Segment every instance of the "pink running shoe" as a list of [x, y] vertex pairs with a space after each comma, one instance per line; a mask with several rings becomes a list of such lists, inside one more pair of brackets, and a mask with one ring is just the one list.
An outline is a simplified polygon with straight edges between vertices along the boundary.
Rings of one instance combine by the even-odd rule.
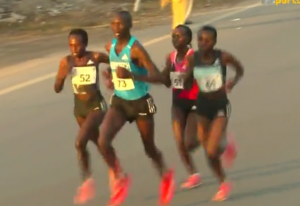
[[227, 137], [228, 139], [228, 143], [224, 152], [222, 156], [224, 167], [228, 168], [232, 166], [235, 159], [237, 155], [237, 151], [236, 146], [234, 139], [235, 138], [231, 135]]
[[166, 172], [163, 177], [160, 186], [160, 205], [168, 205], [171, 201], [173, 198], [175, 191], [175, 186], [174, 173], [171, 169], [170, 171]]
[[[115, 175], [113, 171], [114, 170], [109, 169], [108, 174], [109, 172], [109, 185], [111, 194], [113, 194], [115, 182], [116, 182]], [[120, 166], [119, 160], [117, 159], [116, 161], [117, 165], [117, 169], [118, 173], [123, 174], [123, 173]]]
[[223, 182], [225, 183], [222, 183], [218, 191], [215, 196], [214, 196], [212, 200], [215, 201], [225, 201], [228, 197], [228, 196], [231, 191], [231, 184], [227, 182]]
[[77, 195], [74, 198], [74, 204], [84, 204], [88, 201], [94, 198], [95, 194], [95, 184], [93, 179], [88, 179], [83, 183], [81, 187], [79, 187], [77, 191]]
[[202, 179], [199, 173], [196, 173], [192, 175], [187, 179], [187, 181], [182, 184], [181, 187], [184, 189], [191, 189], [196, 187], [202, 184]]
[[111, 198], [108, 204], [110, 206], [118, 206], [122, 204], [126, 199], [127, 198], [130, 185], [130, 178], [126, 175], [124, 175], [124, 176], [118, 179], [115, 179], [113, 184], [114, 184], [112, 188], [112, 193]]

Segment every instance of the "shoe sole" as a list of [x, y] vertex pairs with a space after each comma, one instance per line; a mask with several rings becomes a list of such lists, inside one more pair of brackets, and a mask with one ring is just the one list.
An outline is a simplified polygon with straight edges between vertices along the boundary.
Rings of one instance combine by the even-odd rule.
[[199, 183], [196, 185], [189, 187], [183, 187], [182, 185], [181, 189], [186, 189], [184, 190], [193, 189], [202, 185], [204, 183], [201, 183], [203, 182]]

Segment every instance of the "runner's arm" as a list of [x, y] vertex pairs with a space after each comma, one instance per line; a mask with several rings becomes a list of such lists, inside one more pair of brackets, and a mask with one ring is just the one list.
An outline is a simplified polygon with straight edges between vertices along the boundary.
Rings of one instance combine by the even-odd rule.
[[112, 71], [110, 66], [107, 67], [107, 68], [102, 71], [102, 75], [103, 75], [105, 79], [110, 79], [111, 81], [112, 78], [111, 73], [112, 75]]
[[164, 84], [165, 82], [165, 78], [158, 69], [152, 60], [148, 53], [142, 45], [137, 42], [137, 43], [134, 44], [131, 50], [131, 53], [132, 59], [138, 59], [143, 66], [149, 71], [148, 75], [134, 75], [133, 73], [133, 79], [137, 80], [138, 81], [142, 81], [152, 83]]
[[55, 82], [54, 86], [54, 90], [56, 93], [60, 93], [63, 89], [65, 80], [67, 78], [68, 72], [68, 61], [66, 56], [65, 58], [64, 58], [60, 61], [59, 68], [57, 73]]
[[236, 85], [243, 76], [244, 74], [244, 68], [240, 61], [234, 56], [231, 54], [227, 52], [222, 52], [222, 59], [225, 64], [228, 65], [233, 66], [231, 67], [235, 72], [235, 76], [232, 80], [232, 82], [233, 86]]
[[102, 71], [102, 75], [104, 79], [104, 83], [107, 88], [111, 90], [115, 89], [114, 88], [114, 85], [112, 79], [111, 69], [110, 66], [108, 67], [104, 70]]
[[167, 55], [166, 60], [165, 67], [163, 71], [161, 72], [163, 76], [164, 74], [165, 80], [165, 86], [168, 88], [170, 88], [171, 84], [170, 76], [171, 66], [171, 62], [170, 55], [171, 54]]
[[109, 41], [105, 46], [105, 50], [109, 56], [111, 46], [111, 42], [113, 41]]
[[94, 52], [93, 57], [94, 55], [94, 60], [95, 58], [96, 62], [100, 63], [104, 63], [109, 64], [109, 58], [108, 54], [101, 52]]
[[187, 69], [187, 71], [183, 76], [183, 78], [185, 82], [193, 75], [194, 63], [194, 55], [189, 55], [188, 57], [187, 55], [187, 60], [185, 65]]
[[[110, 79], [111, 81], [112, 77], [111, 75], [112, 71], [110, 66], [109, 66], [103, 71], [102, 72], [103, 76], [107, 79]], [[109, 55], [111, 46], [111, 42], [113, 41], [109, 41], [105, 46], [105, 51], [106, 49], [107, 55], [106, 53], [108, 60], [108, 64], [109, 62]]]

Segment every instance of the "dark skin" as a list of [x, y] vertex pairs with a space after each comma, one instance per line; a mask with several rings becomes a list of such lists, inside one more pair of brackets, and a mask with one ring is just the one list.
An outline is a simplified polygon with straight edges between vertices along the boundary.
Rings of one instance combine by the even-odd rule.
[[[127, 121], [123, 113], [115, 108], [110, 107], [108, 110], [105, 118], [101, 126], [99, 142], [98, 143], [101, 149], [103, 157], [110, 168], [114, 173], [117, 179], [119, 176], [118, 166], [116, 163], [116, 155], [112, 146], [112, 142], [114, 138]], [[149, 75], [145, 76], [140, 76], [134, 75], [129, 71], [124, 68], [119, 67], [116, 72], [118, 78], [134, 78], [134, 80], [156, 83], [164, 82], [164, 76], [159, 71], [144, 48], [139, 42], [135, 42], [131, 49], [131, 58], [135, 65], [146, 68], [149, 72]], [[135, 120], [144, 146], [145, 152], [149, 158], [151, 158], [161, 177], [166, 170], [166, 167], [160, 152], [156, 147], [154, 140], [154, 120], [152, 114], [146, 118], [137, 117]], [[131, 18], [127, 15], [117, 14], [111, 24], [111, 28], [119, 42], [115, 45], [116, 54], [119, 54], [128, 43], [131, 37], [130, 30], [132, 26]], [[109, 67], [105, 73], [106, 78], [111, 78], [111, 72]], [[105, 48], [107, 52], [110, 52], [111, 47], [111, 43], [108, 43]]]
[[[131, 58], [133, 63], [138, 66], [147, 69], [149, 73], [148, 75], [137, 75], [133, 74], [125, 68], [119, 67], [117, 68], [116, 73], [118, 78], [131, 78], [138, 81], [142, 81], [152, 83], [156, 83], [160, 84], [165, 82], [165, 78], [159, 71], [157, 67], [152, 60], [150, 56], [143, 46], [137, 41], [133, 45], [131, 49]], [[117, 15], [114, 19], [111, 24], [111, 28], [115, 34], [118, 40], [118, 42], [115, 48], [118, 55], [127, 44], [131, 37], [129, 29], [131, 28], [132, 24], [129, 19], [121, 15]], [[111, 43], [110, 41], [105, 47], [106, 51], [110, 53]]]
[[[176, 106], [172, 105], [172, 115], [173, 129], [175, 136], [176, 141], [180, 156], [186, 168], [190, 175], [194, 174], [196, 173], [196, 169], [192, 159], [189, 153], [192, 150], [196, 148], [189, 143], [196, 135], [196, 124], [193, 123], [196, 121], [195, 115], [193, 114], [186, 115], [184, 111], [180, 108]], [[172, 42], [174, 47], [177, 51], [176, 61], [181, 62], [183, 61], [189, 49], [188, 45], [190, 40], [184, 28], [180, 27], [173, 30], [172, 37]], [[170, 73], [171, 71], [171, 57], [170, 59], [171, 54], [169, 54], [166, 60], [166, 64], [165, 68], [162, 73], [166, 78], [165, 85], [170, 88], [171, 85]], [[193, 143], [195, 144], [195, 140]]]
[[[109, 63], [109, 58], [107, 54], [99, 52], [94, 52], [86, 51], [87, 44], [86, 46], [79, 35], [71, 35], [69, 38], [69, 45], [70, 51], [72, 55], [69, 55], [65, 57], [60, 61], [59, 68], [56, 78], [54, 86], [54, 89], [56, 93], [60, 93], [63, 89], [65, 80], [67, 78], [71, 71], [74, 65], [71, 60], [71, 59], [75, 60], [73, 62], [78, 66], [82, 66], [86, 65], [87, 61], [91, 58], [97, 66], [101, 63]], [[88, 95], [91, 95], [88, 93], [86, 94], [77, 94], [79, 99], [86, 99]]]
[[[225, 178], [225, 174], [221, 165], [220, 158], [222, 152], [220, 152], [220, 145], [222, 138], [226, 135], [226, 131], [228, 123], [228, 117], [218, 117], [211, 121], [204, 117], [198, 115], [198, 136], [206, 151], [207, 155], [212, 161], [210, 161], [213, 170], [217, 177], [220, 182], [224, 182]], [[230, 92], [243, 76], [244, 72], [244, 68], [238, 59], [231, 54], [225, 51], [222, 51], [221, 56], [221, 62], [222, 66], [230, 66], [235, 72], [235, 77], [231, 79], [225, 84], [223, 88], [216, 92], [207, 95], [207, 97], [217, 99], [224, 94]], [[216, 43], [216, 39], [213, 33], [209, 31], [199, 30], [197, 37], [200, 54], [199, 58], [200, 58], [202, 62], [209, 64], [214, 64], [216, 51], [214, 47]], [[193, 64], [193, 59], [191, 59], [191, 63]]]
[[[63, 89], [65, 80], [68, 76], [72, 70], [73, 66], [85, 66], [89, 60], [93, 60], [94, 63], [98, 70], [99, 63], [109, 63], [109, 58], [105, 53], [86, 51], [87, 46], [79, 35], [71, 35], [69, 38], [69, 46], [71, 54], [63, 58], [60, 62], [54, 86], [54, 91], [59, 94]], [[99, 134], [99, 130], [98, 128], [101, 123], [104, 116], [104, 112], [99, 112], [99, 109], [91, 112], [85, 117], [76, 117], [77, 122], [80, 128], [77, 138], [75, 143], [78, 154], [79, 164], [82, 170], [83, 181], [90, 177], [91, 171], [89, 165], [89, 155], [86, 149], [87, 142], [90, 140], [96, 145]], [[84, 94], [75, 94], [79, 100], [85, 101], [89, 99], [95, 95], [97, 95], [98, 89], [87, 85], [87, 92]]]

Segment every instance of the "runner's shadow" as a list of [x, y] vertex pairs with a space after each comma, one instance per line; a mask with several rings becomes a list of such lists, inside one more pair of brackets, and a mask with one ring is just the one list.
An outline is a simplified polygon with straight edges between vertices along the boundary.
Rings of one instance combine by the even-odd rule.
[[240, 193], [234, 195], [228, 200], [232, 201], [235, 201], [243, 199], [248, 198], [258, 197], [271, 194], [278, 193], [288, 192], [295, 189], [299, 189], [300, 187], [300, 181], [293, 183], [288, 183], [270, 187], [266, 187], [261, 189], [259, 189], [252, 191]]
[[[230, 179], [234, 182], [256, 178], [273, 175], [276, 175], [300, 169], [300, 159], [296, 159], [294, 160], [289, 161], [282, 163], [278, 163], [255, 167], [234, 171], [229, 173], [230, 177]], [[207, 186], [209, 186], [216, 185], [216, 181], [214, 177], [208, 176], [210, 177], [204, 177], [203, 180], [204, 181], [203, 185], [197, 188], [193, 189], [194, 190], [199, 190], [203, 187], [207, 188]], [[158, 198], [157, 195], [152, 195], [147, 197], [146, 198], [145, 196], [144, 201], [150, 201]], [[179, 190], [175, 192], [175, 194], [176, 195], [184, 194], [186, 192], [190, 192], [190, 190]], [[184, 206], [193, 206], [194, 204], [205, 203], [209, 201], [201, 201], [203, 202], [191, 203], [193, 204], [181, 205]], [[300, 182], [299, 185], [300, 187]]]
[[[282, 184], [280, 185], [259, 189], [252, 191], [241, 193], [231, 196], [227, 201], [227, 202], [234, 201], [242, 200], [246, 198], [260, 197], [261, 196], [277, 193], [289, 192], [293, 190], [298, 189], [300, 188], [300, 180], [299, 182], [293, 183]], [[200, 204], [203, 204], [211, 202], [211, 200], [203, 200], [197, 202], [185, 204], [181, 204], [178, 206], [196, 206]]]

